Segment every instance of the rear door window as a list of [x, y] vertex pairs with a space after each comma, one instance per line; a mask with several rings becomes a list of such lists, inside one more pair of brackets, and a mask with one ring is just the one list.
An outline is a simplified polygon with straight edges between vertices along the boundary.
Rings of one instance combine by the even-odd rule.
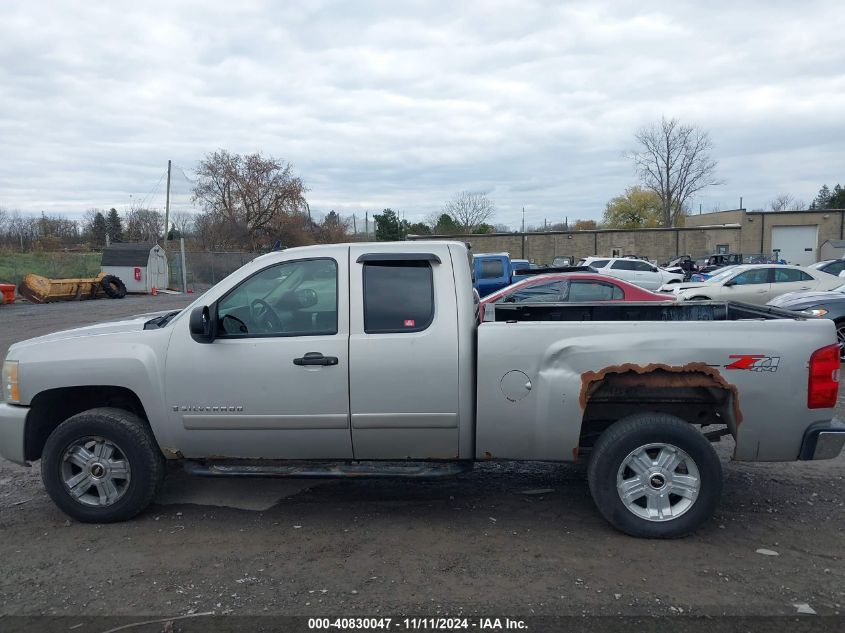
[[633, 261], [634, 266], [633, 269], [637, 271], [646, 272], [655, 272], [654, 267], [650, 264], [646, 262], [642, 261]]
[[364, 329], [366, 333], [418, 332], [426, 329], [431, 325], [434, 315], [434, 294], [432, 269], [429, 261], [381, 261], [364, 263], [363, 270], [364, 315]]
[[775, 269], [774, 276], [774, 283], [786, 283], [813, 280], [811, 276], [800, 270], [796, 269]]
[[636, 265], [638, 263], [633, 260], [617, 260], [611, 265], [611, 269], [618, 270], [637, 270]]
[[624, 293], [621, 288], [613, 284], [600, 281], [584, 280], [573, 280], [570, 284], [568, 297], [568, 301], [573, 302], [586, 302], [597, 301], [620, 300], [624, 299]]

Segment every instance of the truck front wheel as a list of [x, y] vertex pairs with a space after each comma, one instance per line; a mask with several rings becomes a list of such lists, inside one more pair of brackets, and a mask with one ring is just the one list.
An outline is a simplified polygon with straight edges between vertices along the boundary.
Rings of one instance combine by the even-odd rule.
[[693, 532], [712, 516], [721, 496], [722, 484], [721, 463], [710, 443], [695, 427], [677, 417], [659, 413], [647, 413], [629, 416], [615, 423], [600, 436], [593, 450], [588, 468], [588, 482], [596, 506], [605, 519], [619, 530], [633, 536], [649, 538], [677, 538]]
[[127, 520], [144, 510], [152, 500], [164, 479], [165, 461], [147, 424], [137, 416], [125, 410], [113, 408], [96, 408], [78, 414], [61, 423], [49, 436], [44, 448], [41, 466], [43, 482], [50, 497], [63, 512], [81, 522], [106, 523]]

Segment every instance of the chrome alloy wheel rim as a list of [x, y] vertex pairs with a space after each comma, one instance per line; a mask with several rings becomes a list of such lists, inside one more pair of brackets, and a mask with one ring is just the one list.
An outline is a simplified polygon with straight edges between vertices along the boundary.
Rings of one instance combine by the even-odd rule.
[[124, 496], [130, 484], [131, 471], [129, 462], [124, 452], [113, 442], [101, 437], [92, 436], [79, 439], [71, 443], [64, 451], [60, 466], [62, 480], [67, 491], [74, 500], [86, 506], [100, 507], [111, 506]]
[[695, 463], [687, 453], [675, 446], [663, 443], [651, 443], [637, 448], [629, 453], [622, 463], [617, 473], [616, 485], [619, 496], [626, 508], [635, 515], [646, 520], [660, 522], [676, 519], [689, 510], [694, 504], [700, 492], [700, 473]]

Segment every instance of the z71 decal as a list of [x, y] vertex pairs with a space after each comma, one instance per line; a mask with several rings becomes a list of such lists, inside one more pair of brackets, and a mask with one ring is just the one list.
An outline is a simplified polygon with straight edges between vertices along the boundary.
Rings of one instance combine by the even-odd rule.
[[725, 365], [725, 369], [733, 369], [763, 372], [775, 372], [778, 368], [780, 357], [774, 357], [762, 355], [730, 355], [728, 359], [737, 359], [729, 364]]

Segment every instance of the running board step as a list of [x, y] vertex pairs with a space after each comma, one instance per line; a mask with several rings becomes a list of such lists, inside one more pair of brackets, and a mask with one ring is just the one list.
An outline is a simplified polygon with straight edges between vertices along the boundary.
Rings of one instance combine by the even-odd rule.
[[258, 462], [254, 460], [210, 460], [206, 461], [186, 461], [183, 467], [186, 473], [196, 476], [213, 477], [253, 477], [322, 478], [392, 478], [425, 479], [452, 477], [472, 470], [473, 465], [472, 461], [450, 462], [395, 462], [373, 461], [337, 462], [298, 462], [262, 460]]

